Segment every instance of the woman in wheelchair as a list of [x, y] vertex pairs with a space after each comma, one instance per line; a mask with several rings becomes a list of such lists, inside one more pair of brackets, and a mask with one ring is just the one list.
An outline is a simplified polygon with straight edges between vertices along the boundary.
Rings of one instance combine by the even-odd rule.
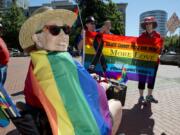
[[[26, 52], [30, 53], [31, 61], [25, 83], [25, 87], [24, 91], [26, 103], [27, 105], [18, 104], [17, 106], [23, 110], [27, 110], [25, 114], [30, 114], [37, 126], [37, 118], [40, 116], [46, 117], [53, 135], [61, 134], [62, 135], [115, 135], [121, 122], [122, 114], [122, 106], [120, 101], [115, 99], [111, 99], [108, 101], [103, 87], [95, 80], [91, 76], [80, 63], [76, 61], [68, 54], [67, 49], [69, 42], [69, 37], [70, 29], [77, 17], [77, 15], [70, 11], [62, 9], [51, 9], [43, 7], [37, 10], [34, 15], [27, 19], [21, 28], [19, 38], [21, 46]], [[39, 134], [50, 134], [41, 131], [48, 129], [46, 123], [45, 126], [39, 126], [37, 127]], [[14, 122], [21, 133], [22, 126], [18, 126], [20, 125]], [[38, 129], [39, 127], [44, 127], [43, 129]], [[34, 113], [29, 113], [34, 111]]]

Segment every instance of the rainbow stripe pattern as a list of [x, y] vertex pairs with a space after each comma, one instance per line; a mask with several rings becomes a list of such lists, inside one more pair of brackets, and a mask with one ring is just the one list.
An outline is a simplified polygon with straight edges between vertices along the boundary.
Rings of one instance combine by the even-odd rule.
[[9, 105], [6, 101], [4, 97], [0, 97], [0, 127], [5, 127], [9, 125], [9, 121], [5, 114], [4, 114], [3, 110], [8, 108], [9, 106]]
[[6, 98], [0, 97], [0, 107], [4, 109], [8, 108], [9, 106], [9, 105], [5, 99]]
[[32, 92], [37, 96], [46, 112], [52, 129], [53, 135], [110, 135], [112, 127], [111, 119], [106, 97], [105, 92], [98, 84], [80, 64], [72, 59], [68, 52], [60, 52], [62, 53], [54, 52], [38, 51], [31, 53], [32, 66], [30, 69], [31, 78], [33, 86], [36, 89]]
[[119, 81], [119, 83], [126, 83], [128, 79], [127, 76], [127, 72], [125, 67], [123, 66], [122, 68], [121, 75], [117, 75], [117, 81]]
[[[124, 79], [124, 81], [129, 80], [139, 81], [140, 80], [146, 82], [150, 82], [154, 79], [155, 69], [157, 68], [159, 53], [162, 47], [163, 41], [161, 38], [142, 38], [123, 36], [108, 34], [103, 34], [102, 37], [103, 42], [103, 46], [102, 55], [104, 56], [106, 63], [107, 68], [106, 69], [106, 76], [110, 78], [119, 79], [120, 81], [120, 77], [123, 77], [122, 72], [122, 68], [126, 69], [126, 79]], [[88, 69], [91, 64], [96, 53], [94, 45], [96, 45], [94, 39], [97, 34], [96, 32], [87, 32], [86, 35], [85, 59], [85, 63], [84, 66]], [[100, 74], [102, 71], [102, 66], [100, 60], [99, 62], [96, 66], [95, 71]]]

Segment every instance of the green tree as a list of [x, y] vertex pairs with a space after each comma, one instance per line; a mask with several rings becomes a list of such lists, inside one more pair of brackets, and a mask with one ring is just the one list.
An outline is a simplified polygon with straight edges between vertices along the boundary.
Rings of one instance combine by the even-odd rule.
[[[97, 28], [100, 28], [103, 24], [105, 20], [111, 20], [112, 22], [112, 33], [117, 34], [125, 35], [125, 27], [123, 23], [123, 16], [121, 12], [119, 11], [118, 10], [116, 4], [114, 3], [110, 0], [106, 0], [105, 2], [101, 0], [79, 0], [78, 3], [80, 7], [80, 11], [83, 23], [84, 25], [86, 17], [90, 16], [94, 16], [97, 22]], [[71, 34], [70, 43], [70, 45], [74, 46], [75, 42], [74, 43], [75, 39], [78, 33], [79, 35], [81, 31], [81, 27], [80, 22], [78, 19], [76, 27], [75, 25], [74, 28]]]
[[115, 34], [119, 34], [124, 35], [125, 33], [125, 27], [123, 21], [124, 23], [123, 19], [124, 20], [122, 13], [119, 11], [118, 10], [116, 4], [114, 3], [110, 0], [108, 4], [105, 6], [107, 6], [106, 10], [107, 16], [106, 18], [112, 21], [112, 32]]
[[14, 1], [10, 9], [6, 11], [5, 12], [2, 17], [2, 21], [4, 30], [3, 35], [4, 39], [6, 42], [8, 46], [8, 47], [15, 48], [16, 48], [22, 51], [22, 48], [20, 47], [18, 38], [20, 27], [21, 29], [21, 26], [25, 20], [26, 18], [24, 14], [24, 12], [22, 8], [17, 7], [16, 2], [15, 0]]
[[169, 50], [179, 50], [180, 48], [180, 43], [179, 39], [180, 41], [179, 35], [172, 35], [174, 36], [169, 37], [171, 36], [168, 36], [165, 38], [164, 47]]
[[118, 10], [116, 4], [111, 1], [113, 0], [106, 0], [105, 2], [101, 0], [84, 0], [80, 2], [80, 7], [83, 20], [84, 23], [86, 17], [89, 16], [94, 16], [96, 18], [97, 22], [97, 27], [101, 27], [102, 26], [104, 21], [108, 19], [112, 21], [112, 32], [115, 34], [120, 34], [124, 35], [125, 31], [124, 30], [125, 28], [123, 22], [123, 16], [121, 12], [119, 11]]

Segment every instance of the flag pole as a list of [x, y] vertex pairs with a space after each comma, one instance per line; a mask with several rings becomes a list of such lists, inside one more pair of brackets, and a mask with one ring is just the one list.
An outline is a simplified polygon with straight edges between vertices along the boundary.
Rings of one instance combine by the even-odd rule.
[[82, 28], [84, 29], [84, 26], [82, 20], [81, 13], [79, 12], [80, 10], [78, 3], [79, 2], [75, 2], [78, 9], [78, 13], [80, 20]]
[[83, 32], [83, 36], [82, 34], [83, 40], [83, 50], [82, 61], [81, 62], [84, 67], [85, 55], [85, 39], [86, 31], [85, 31], [82, 19], [79, 6], [78, 3], [78, 1], [73, 1], [75, 2], [78, 9], [78, 13], [81, 25]]
[[83, 67], [84, 66], [85, 58], [85, 38], [86, 32], [84, 28], [83, 31], [83, 50], [82, 63]]
[[180, 25], [179, 27], [179, 42], [178, 43], [180, 49]]

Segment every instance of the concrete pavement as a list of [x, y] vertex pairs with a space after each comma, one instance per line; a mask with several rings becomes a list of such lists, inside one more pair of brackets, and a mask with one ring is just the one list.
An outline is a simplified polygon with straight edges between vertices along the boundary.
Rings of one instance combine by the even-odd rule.
[[[126, 100], [126, 104], [123, 110], [123, 119], [120, 128], [119, 132], [124, 134], [127, 135], [162, 135], [160, 134], [164, 133], [167, 135], [180, 135], [180, 128], [179, 130], [180, 124], [180, 69], [176, 66], [159, 65], [159, 69], [157, 75], [155, 87], [154, 92], [154, 96], [159, 100], [159, 104], [152, 104], [146, 107], [142, 108], [140, 108], [138, 104], [137, 106], [137, 101], [139, 96], [137, 88], [138, 84], [135, 82], [129, 81], [127, 85], [128, 87], [127, 97]], [[147, 91], [146, 89], [145, 94], [146, 96]]]
[[[149, 105], [143, 108], [137, 105], [138, 96], [137, 82], [129, 81], [127, 85], [128, 87], [126, 101], [125, 105], [123, 109], [123, 117], [121, 125], [119, 130], [119, 134], [126, 135], [161, 135], [163, 132], [167, 135], [180, 135], [180, 129], [179, 131], [180, 123], [180, 69], [176, 66], [172, 66], [160, 65], [158, 72], [154, 93], [154, 96], [159, 100], [158, 104]], [[23, 90], [25, 77], [28, 69], [29, 59], [27, 58], [11, 58], [9, 65], [8, 71], [8, 75], [7, 80], [5, 86], [9, 93], [13, 95], [12, 97], [14, 101], [21, 100], [24, 98], [21, 92]], [[0, 128], [0, 135], [18, 135], [12, 123], [6, 128]]]

